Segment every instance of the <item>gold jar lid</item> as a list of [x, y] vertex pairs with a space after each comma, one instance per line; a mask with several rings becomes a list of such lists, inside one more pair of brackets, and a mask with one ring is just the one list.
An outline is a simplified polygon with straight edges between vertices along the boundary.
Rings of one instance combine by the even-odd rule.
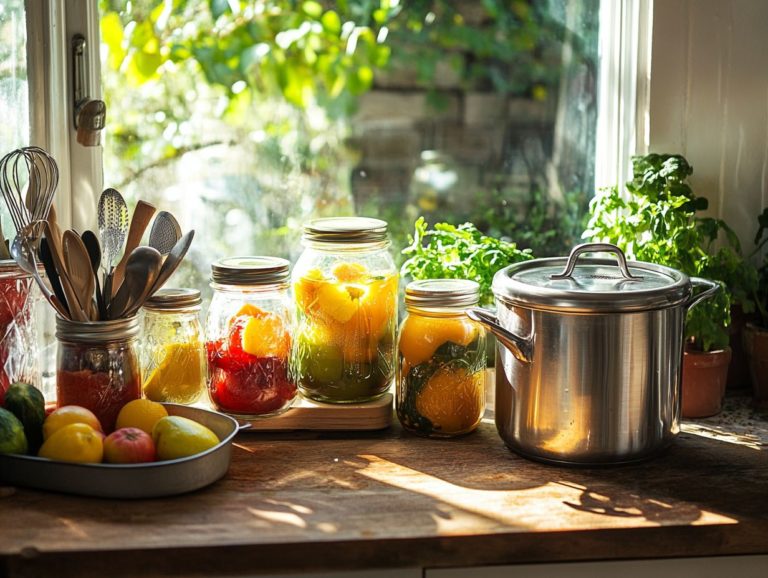
[[405, 303], [408, 308], [425, 309], [463, 309], [477, 305], [479, 301], [479, 284], [471, 280], [457, 279], [429, 279], [410, 282], [407, 286], [405, 292]]
[[379, 219], [364, 217], [336, 217], [330, 218], [315, 219], [305, 224], [303, 230], [303, 240], [307, 242], [361, 244], [385, 242], [387, 238], [387, 222]]
[[268, 285], [288, 283], [290, 272], [290, 263], [285, 259], [266, 256], [227, 257], [212, 264], [212, 281], [217, 284], [224, 285], [250, 286], [257, 285]]
[[168, 289], [162, 289], [158, 291], [144, 303], [143, 307], [146, 309], [162, 311], [172, 311], [185, 309], [200, 306], [202, 302], [200, 290], [188, 288], [170, 288]]

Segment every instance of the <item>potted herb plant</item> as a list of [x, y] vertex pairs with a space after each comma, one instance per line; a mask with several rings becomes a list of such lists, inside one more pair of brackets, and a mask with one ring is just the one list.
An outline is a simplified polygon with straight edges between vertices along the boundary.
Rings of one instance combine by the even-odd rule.
[[[757, 282], [753, 293], [756, 312], [755, 321], [751, 323], [747, 323], [744, 334], [744, 347], [747, 353], [753, 393], [753, 398], [755, 406], [761, 409], [768, 409], [768, 252], [763, 257], [762, 263], [757, 271], [758, 275]], [[759, 227], [755, 239], [755, 254], [759, 253], [768, 243], [768, 207], [766, 207], [758, 218]]]
[[[731, 355], [728, 330], [733, 295], [747, 294], [742, 288], [742, 278], [749, 278], [737, 237], [722, 220], [696, 217], [696, 213], [708, 207], [706, 198], [695, 196], [687, 181], [693, 169], [681, 155], [651, 154], [633, 159], [633, 180], [626, 184], [627, 194], [622, 194], [616, 187], [603, 191], [590, 203], [590, 219], [583, 237], [613, 243], [621, 248], [629, 258], [669, 266], [692, 276], [704, 277], [721, 283], [723, 290], [712, 299], [690, 310], [686, 326], [686, 344], [683, 363], [682, 412], [684, 417], [701, 417], [718, 413], [721, 406]], [[717, 239], [724, 241], [718, 249]]]

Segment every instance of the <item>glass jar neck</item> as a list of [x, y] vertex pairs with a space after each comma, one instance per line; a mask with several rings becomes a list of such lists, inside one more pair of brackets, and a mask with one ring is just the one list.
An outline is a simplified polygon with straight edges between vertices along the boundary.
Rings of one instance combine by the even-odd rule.
[[355, 243], [352, 242], [348, 243], [338, 241], [336, 242], [328, 242], [304, 240], [302, 244], [309, 249], [326, 253], [371, 253], [388, 249], [391, 245], [390, 241], [386, 240], [362, 243], [359, 242]]
[[216, 282], [211, 282], [210, 285], [215, 292], [239, 294], [246, 293], [277, 293], [286, 292], [289, 287], [288, 281], [274, 284], [254, 285], [221, 284]]
[[195, 306], [174, 308], [169, 309], [167, 308], [157, 308], [143, 307], [145, 314], [156, 315], [175, 315], [196, 314], [201, 311], [201, 305], [193, 305]]

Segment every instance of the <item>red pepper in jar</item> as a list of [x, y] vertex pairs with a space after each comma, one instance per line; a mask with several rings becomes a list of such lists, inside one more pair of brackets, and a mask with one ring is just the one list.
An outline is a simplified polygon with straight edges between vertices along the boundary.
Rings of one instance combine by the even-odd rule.
[[207, 342], [209, 369], [209, 389], [211, 400], [219, 410], [232, 413], [256, 415], [269, 415], [287, 407], [296, 394], [296, 386], [289, 377], [288, 366], [288, 356], [290, 348], [290, 339], [282, 321], [277, 315], [264, 312], [253, 306], [248, 306], [231, 320], [228, 338]]

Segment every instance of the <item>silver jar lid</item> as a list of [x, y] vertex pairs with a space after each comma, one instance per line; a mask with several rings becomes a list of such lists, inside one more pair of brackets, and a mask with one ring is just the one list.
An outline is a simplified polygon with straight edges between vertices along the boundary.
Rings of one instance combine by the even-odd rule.
[[333, 243], [348, 243], [353, 244], [382, 242], [387, 240], [387, 223], [382, 220], [364, 217], [335, 217], [312, 220], [304, 225], [303, 234], [304, 241], [310, 242]]
[[171, 311], [185, 309], [201, 305], [202, 300], [200, 291], [196, 289], [186, 288], [171, 288], [167, 289], [162, 289], [158, 291], [144, 303], [143, 307], [147, 309], [165, 311]]
[[56, 320], [56, 338], [63, 341], [93, 344], [97, 345], [103, 343], [127, 341], [138, 337], [141, 329], [138, 316], [107, 321], [85, 322], [72, 321], [57, 315]]
[[[691, 292], [691, 282], [688, 276], [672, 268], [644, 262], [628, 261], [617, 246], [601, 243], [588, 243], [574, 248], [569, 257], [536, 259], [511, 265], [496, 273], [492, 286], [495, 297], [503, 302], [532, 309], [578, 313], [604, 313], [642, 311], [666, 308], [680, 304], [688, 298]], [[579, 258], [584, 252], [613, 252], [617, 258]]]
[[212, 281], [216, 284], [245, 286], [254, 285], [266, 285], [287, 283], [290, 275], [290, 263], [286, 259], [264, 256], [249, 256], [245, 257], [233, 257], [222, 259], [212, 264]]
[[477, 305], [479, 301], [479, 284], [471, 280], [455, 279], [430, 279], [414, 281], [408, 284], [405, 291], [405, 302], [407, 307], [421, 309], [438, 309], [442, 308], [457, 309], [463, 309]]

